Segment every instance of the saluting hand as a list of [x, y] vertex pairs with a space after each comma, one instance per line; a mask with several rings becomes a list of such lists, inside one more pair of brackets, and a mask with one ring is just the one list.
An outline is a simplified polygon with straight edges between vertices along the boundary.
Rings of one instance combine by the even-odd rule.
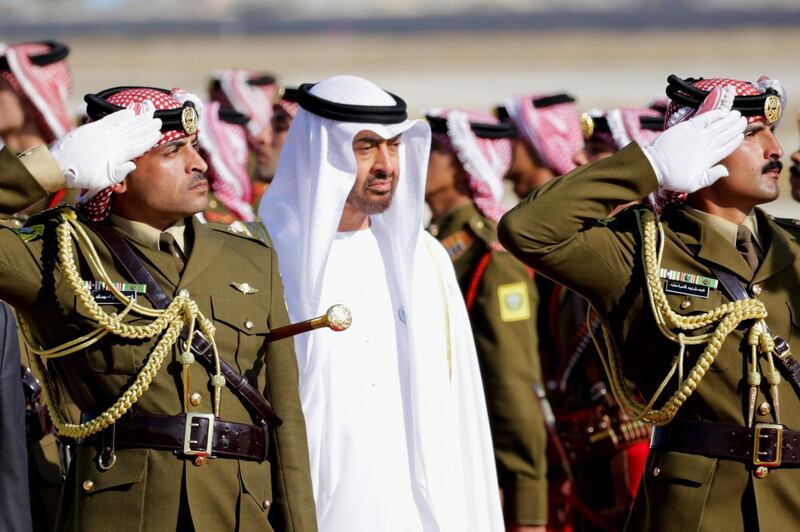
[[739, 111], [731, 110], [734, 94], [729, 91], [722, 93], [712, 91], [714, 100], [713, 110], [697, 115], [668, 129], [650, 145], [643, 148], [654, 170], [662, 188], [676, 192], [691, 193], [711, 185], [720, 178], [729, 175], [728, 169], [719, 162], [732, 153], [742, 143], [747, 122]]
[[133, 161], [155, 145], [160, 139], [161, 120], [153, 117], [155, 110], [152, 102], [145, 101], [138, 116], [132, 109], [122, 110], [111, 114], [97, 121], [79, 127], [64, 136], [50, 151], [59, 164], [65, 176], [67, 188], [87, 189], [84, 198], [89, 199], [102, 189], [122, 181], [136, 166]]

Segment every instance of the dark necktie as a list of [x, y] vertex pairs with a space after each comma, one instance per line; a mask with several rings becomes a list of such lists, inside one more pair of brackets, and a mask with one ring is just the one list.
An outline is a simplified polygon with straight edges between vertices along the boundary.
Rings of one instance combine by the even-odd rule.
[[160, 235], [160, 250], [167, 252], [173, 257], [179, 274], [182, 273], [185, 266], [185, 258], [172, 234], [163, 231]]
[[758, 267], [760, 261], [759, 250], [753, 236], [752, 232], [744, 225], [740, 225], [737, 230], [736, 243], [736, 248], [748, 264], [754, 273]]

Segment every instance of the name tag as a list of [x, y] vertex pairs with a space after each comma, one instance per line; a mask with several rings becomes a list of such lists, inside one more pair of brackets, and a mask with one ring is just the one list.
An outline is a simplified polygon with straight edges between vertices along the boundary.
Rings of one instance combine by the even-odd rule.
[[709, 297], [710, 287], [684, 282], [682, 281], [666, 280], [665, 292], [680, 295], [696, 297], [700, 297], [706, 299]]
[[[91, 292], [92, 297], [97, 304], [102, 305], [113, 305], [124, 309], [125, 305], [121, 301], [120, 302], [111, 291], [99, 289], [93, 289]], [[137, 301], [137, 291], [124, 290], [120, 293], [133, 300], [135, 304]]]

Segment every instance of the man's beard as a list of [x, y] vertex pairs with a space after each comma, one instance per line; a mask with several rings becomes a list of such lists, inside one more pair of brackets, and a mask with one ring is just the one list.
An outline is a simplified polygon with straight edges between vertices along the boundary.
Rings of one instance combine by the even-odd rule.
[[371, 215], [380, 214], [386, 211], [390, 206], [393, 198], [394, 190], [376, 197], [369, 197], [368, 187], [375, 181], [380, 180], [391, 180], [393, 176], [387, 176], [384, 174], [369, 175], [362, 189], [353, 188], [349, 194], [347, 199], [347, 203], [353, 206], [360, 212], [367, 215]]

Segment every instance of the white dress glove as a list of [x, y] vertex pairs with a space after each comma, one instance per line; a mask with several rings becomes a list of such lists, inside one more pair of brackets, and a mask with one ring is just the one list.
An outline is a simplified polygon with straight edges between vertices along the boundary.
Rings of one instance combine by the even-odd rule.
[[156, 108], [148, 100], [141, 115], [136, 115], [133, 110], [127, 109], [113, 113], [97, 121], [76, 128], [59, 140], [50, 151], [59, 164], [65, 176], [67, 188], [87, 189], [89, 191], [81, 198], [88, 199], [101, 190], [122, 181], [136, 166], [132, 159], [140, 156], [156, 144], [160, 138], [161, 119], [152, 118]]
[[731, 111], [728, 105], [691, 118], [668, 129], [651, 144], [644, 147], [644, 151], [654, 169], [660, 185], [664, 189], [676, 192], [691, 193], [711, 185], [720, 178], [729, 175], [728, 168], [718, 163], [733, 152], [743, 141], [747, 120], [737, 111]]

